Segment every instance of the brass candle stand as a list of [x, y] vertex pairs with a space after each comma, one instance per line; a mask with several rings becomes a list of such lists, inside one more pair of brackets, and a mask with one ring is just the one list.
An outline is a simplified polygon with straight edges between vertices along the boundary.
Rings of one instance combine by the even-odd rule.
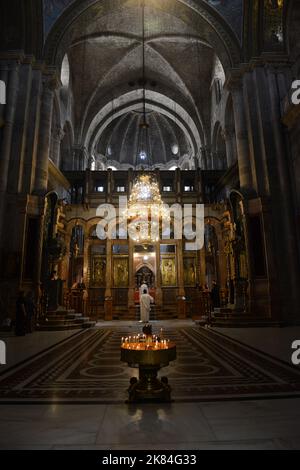
[[129, 396], [129, 402], [171, 402], [171, 388], [166, 377], [162, 377], [160, 381], [157, 376], [159, 370], [164, 367], [168, 366], [170, 362], [176, 359], [176, 344], [166, 340], [158, 340], [149, 335], [141, 339], [135, 336], [133, 341], [129, 341], [128, 338], [122, 339], [121, 350], [121, 361], [126, 362], [130, 368], [139, 368], [139, 379], [132, 377], [130, 380], [130, 386], [128, 390]]

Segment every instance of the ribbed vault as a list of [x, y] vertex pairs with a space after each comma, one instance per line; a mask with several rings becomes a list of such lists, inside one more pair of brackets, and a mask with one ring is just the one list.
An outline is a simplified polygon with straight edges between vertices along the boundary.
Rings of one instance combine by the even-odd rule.
[[[200, 148], [210, 144], [211, 127], [211, 88], [214, 78], [217, 56], [225, 71], [240, 60], [240, 47], [237, 37], [221, 15], [205, 1], [179, 0], [146, 0], [145, 17], [145, 28], [147, 109], [153, 117], [151, 125], [153, 144], [157, 148], [158, 162], [169, 161], [170, 136], [162, 129], [168, 129], [162, 122], [168, 122], [177, 141], [182, 141], [182, 153], [188, 152], [191, 156], [199, 156]], [[142, 98], [141, 88], [142, 64], [142, 24], [140, 0], [75, 1], [57, 21], [49, 34], [45, 47], [45, 54], [49, 63], [61, 66], [66, 53], [69, 61], [72, 87], [73, 113], [76, 144], [86, 147], [89, 153], [99, 149], [104, 153], [103, 147], [109, 128], [114, 140], [123, 121], [126, 131], [120, 133], [119, 142], [126, 144], [127, 138], [135, 128], [133, 115], [140, 110]], [[132, 148], [119, 157], [127, 162]]]

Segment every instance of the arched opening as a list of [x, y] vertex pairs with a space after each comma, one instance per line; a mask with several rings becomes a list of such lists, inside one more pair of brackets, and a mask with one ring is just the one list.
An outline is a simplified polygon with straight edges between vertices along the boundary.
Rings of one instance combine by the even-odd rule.
[[136, 287], [139, 289], [140, 288], [142, 284], [146, 284], [149, 288], [149, 289], [153, 289], [155, 286], [155, 275], [152, 269], [151, 269], [147, 266], [142, 266], [136, 271], [135, 276]]
[[69, 59], [67, 54], [65, 54], [65, 55], [62, 62], [61, 71], [61, 79], [62, 85], [63, 87], [68, 89], [70, 84], [70, 68]]

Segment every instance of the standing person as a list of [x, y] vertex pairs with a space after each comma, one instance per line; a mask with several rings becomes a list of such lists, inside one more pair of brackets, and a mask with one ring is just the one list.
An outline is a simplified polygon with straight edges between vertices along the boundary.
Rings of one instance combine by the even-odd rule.
[[51, 276], [50, 279], [51, 281], [55, 281], [58, 280], [58, 276], [57, 271], [56, 272], [55, 270], [51, 272]]
[[85, 289], [83, 289], [82, 294], [83, 308], [83, 312], [84, 316], [86, 316], [88, 312], [87, 309], [88, 311], [88, 291], [85, 287]]
[[26, 332], [26, 315], [25, 300], [24, 291], [20, 291], [16, 302], [16, 321], [15, 330], [16, 336], [25, 336]]
[[213, 309], [218, 308], [220, 308], [220, 288], [216, 281], [213, 281], [212, 289], [211, 294], [212, 305]]
[[32, 330], [32, 326], [33, 322], [35, 322], [37, 310], [36, 307], [34, 300], [34, 296], [32, 291], [29, 291], [26, 295], [25, 299], [26, 319], [26, 332], [31, 334]]
[[147, 294], [149, 293], [149, 289], [147, 284], [143, 281], [143, 282], [140, 288], [140, 299], [146, 289]]
[[140, 321], [145, 323], [149, 322], [150, 316], [151, 303], [155, 302], [154, 301], [153, 297], [151, 297], [148, 293], [146, 289], [144, 289], [142, 296], [141, 294], [140, 303], [140, 307], [141, 317]]

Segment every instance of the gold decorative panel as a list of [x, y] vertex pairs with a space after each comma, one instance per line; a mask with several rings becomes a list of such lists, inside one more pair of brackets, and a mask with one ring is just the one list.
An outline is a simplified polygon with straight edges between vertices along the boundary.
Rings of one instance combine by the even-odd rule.
[[174, 256], [173, 258], [169, 257], [170, 258], [162, 258], [161, 261], [161, 271], [162, 285], [163, 287], [176, 286], [177, 282], [176, 281], [176, 262]]
[[196, 263], [195, 258], [191, 257], [187, 258], [184, 258], [184, 285], [187, 286], [194, 287], [196, 284]]
[[91, 277], [92, 283], [95, 286], [101, 287], [105, 287], [106, 283], [106, 258], [104, 257], [96, 256], [92, 258], [92, 273]]
[[128, 259], [128, 257], [114, 257], [113, 264], [113, 271], [114, 287], [120, 288], [123, 287], [128, 287], [129, 281]]

